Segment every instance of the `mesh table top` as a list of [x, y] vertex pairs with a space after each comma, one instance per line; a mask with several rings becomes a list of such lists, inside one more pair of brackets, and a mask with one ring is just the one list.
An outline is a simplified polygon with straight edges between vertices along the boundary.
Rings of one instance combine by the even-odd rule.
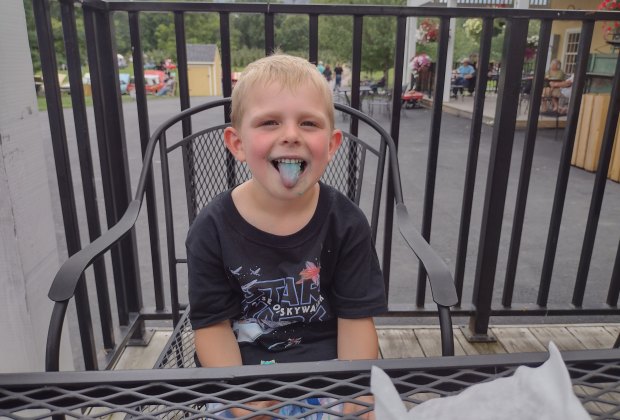
[[[164, 369], [121, 371], [28, 373], [0, 375], [0, 417], [41, 419], [56, 415], [72, 418], [95, 418], [116, 414], [142, 418], [222, 418], [218, 413], [227, 408], [242, 406], [245, 402], [259, 400], [277, 400], [275, 408], [293, 404], [302, 407], [309, 407], [303, 400], [313, 397], [325, 397], [333, 399], [328, 405], [310, 407], [311, 411], [304, 414], [319, 413], [335, 414], [334, 407], [341, 403], [369, 393], [370, 367], [376, 365], [382, 368], [392, 379], [403, 401], [410, 407], [432, 398], [455, 394], [471, 385], [511, 375], [519, 365], [538, 366], [548, 358], [547, 353], [521, 353], [515, 354], [399, 359], [345, 362], [335, 361], [227, 368], [197, 369]], [[570, 373], [575, 393], [593, 418], [608, 419], [620, 418], [620, 349], [566, 352], [562, 354]], [[357, 415], [372, 410], [369, 405], [360, 403]], [[275, 419], [286, 417], [270, 413]], [[212, 403], [219, 403], [216, 409]]]

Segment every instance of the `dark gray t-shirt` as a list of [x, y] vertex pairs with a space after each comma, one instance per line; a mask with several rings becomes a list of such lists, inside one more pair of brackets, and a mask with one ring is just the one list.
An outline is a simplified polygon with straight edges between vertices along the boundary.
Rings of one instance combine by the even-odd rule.
[[186, 243], [189, 277], [190, 320], [194, 329], [203, 328], [228, 319], [233, 320], [233, 329], [239, 343], [244, 364], [257, 364], [270, 361], [280, 362], [326, 360], [337, 358], [337, 318], [361, 318], [379, 315], [387, 311], [383, 279], [374, 247], [371, 242], [369, 225], [362, 211], [344, 195], [331, 187], [320, 183], [320, 193], [316, 211], [309, 223], [293, 235], [281, 236], [266, 233], [247, 223], [238, 212], [232, 200], [231, 191], [220, 194], [201, 211], [190, 229]]

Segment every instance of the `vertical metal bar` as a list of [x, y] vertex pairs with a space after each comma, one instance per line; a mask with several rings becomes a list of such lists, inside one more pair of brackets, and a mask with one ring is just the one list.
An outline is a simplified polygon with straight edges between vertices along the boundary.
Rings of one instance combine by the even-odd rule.
[[[180, 100], [181, 110], [184, 110], [190, 107], [189, 87], [188, 78], [187, 52], [186, 45], [184, 12], [175, 12], [174, 14], [177, 61], [177, 68], [179, 83]], [[192, 131], [190, 119], [184, 119], [182, 123], [184, 136], [190, 135]]]
[[[185, 24], [184, 13], [176, 11], [174, 15], [177, 56], [177, 66], [179, 77], [179, 87], [180, 93], [181, 109], [184, 110], [190, 107], [189, 94], [188, 71], [185, 31]], [[173, 326], [176, 326], [180, 317], [180, 307], [178, 293], [178, 284], [176, 266], [176, 254], [175, 249], [174, 236], [168, 238], [168, 256], [170, 279], [171, 308], [173, 315]], [[168, 188], [164, 190], [164, 195], [168, 194], [165, 204], [171, 204], [168, 168], [168, 157], [166, 152], [166, 174], [164, 175], [163, 170], [164, 162], [161, 158], [162, 166], [162, 173]], [[192, 132], [191, 116], [182, 120], [182, 129], [183, 137], [189, 136]], [[193, 159], [193, 154], [189, 153], [184, 146], [182, 149], [183, 161], [190, 162], [188, 159]], [[172, 216], [166, 213], [166, 225], [173, 229]], [[185, 186], [190, 186], [189, 171], [185, 170]], [[163, 149], [165, 152], [165, 135], [162, 136], [162, 143]], [[188, 209], [191, 204], [188, 196]]]
[[[435, 93], [432, 112], [426, 175], [426, 179], [424, 196], [423, 217], [421, 233], [424, 238], [430, 242], [435, 183], [442, 114], [443, 100], [442, 100], [445, 82], [445, 70], [447, 63], [447, 54], [449, 35], [450, 17], [441, 17], [440, 26], [439, 44], [437, 54], [437, 73], [435, 81]], [[426, 285], [426, 272], [421, 265], [418, 272], [416, 299], [416, 304], [420, 307], [424, 306]]]
[[[101, 177], [101, 182], [105, 200], [106, 218], [109, 227], [113, 222], [110, 215], [114, 212], [112, 185], [109, 173], [110, 169], [109, 160], [106, 143], [107, 129], [102, 116], [105, 112], [105, 108], [102, 97], [104, 89], [100, 74], [100, 58], [98, 46], [98, 37], [94, 15], [94, 11], [87, 5], [83, 5], [83, 13], [89, 69], [91, 77], [92, 94], [99, 154]], [[119, 263], [120, 257], [118, 246], [111, 248], [113, 274], [115, 285], [115, 292], [119, 325], [129, 325], [129, 319], [126, 298], [122, 282], [123, 274]]]
[[[360, 110], [360, 82], [361, 70], [362, 48], [363, 24], [363, 16], [359, 15], [355, 15], [353, 25], [353, 36], [352, 59], [351, 86], [351, 107]], [[356, 136], [358, 133], [359, 122], [357, 118], [351, 117], [350, 126], [350, 133]]]
[[[384, 228], [383, 255], [382, 266], [385, 282], [390, 283], [391, 255], [393, 232], [394, 206], [394, 191], [395, 187], [392, 182], [387, 182], [386, 201]], [[402, 72], [396, 71], [394, 74], [394, 80], [392, 100], [392, 111], [390, 133], [395, 142], [396, 150], [398, 149], [401, 109], [402, 79]], [[406, 16], [397, 16], [396, 42], [394, 64], [394, 69], [402, 69], [404, 62], [406, 29], [407, 21]], [[392, 179], [391, 175], [392, 171], [392, 162], [388, 162], [388, 170], [387, 174], [388, 180]], [[386, 295], [389, 295], [389, 288], [386, 288]]]
[[[95, 119], [97, 126], [100, 157], [108, 226], [112, 226], [120, 220], [131, 199], [126, 144], [121, 103], [119, 90], [108, 88], [118, 85], [118, 74], [112, 34], [113, 26], [107, 11], [92, 9], [83, 4], [84, 18], [87, 35], [89, 63], [93, 93], [93, 101], [96, 106]], [[139, 270], [137, 263], [137, 253], [135, 231], [132, 232], [111, 249], [120, 325], [129, 325], [128, 311], [139, 312], [142, 307]]]
[[[44, 82], [53, 152], [58, 182], [60, 200], [68, 254], [73, 255], [81, 249], [81, 245], [75, 199], [70, 166], [70, 161], [66, 139], [66, 130], [62, 108], [57, 72], [57, 64], [54, 50], [49, 1], [45, 0], [33, 0], [33, 8]], [[86, 370], [94, 370], [98, 369], [88, 296], [85, 279], [81, 276], [75, 296], [84, 362]]]
[[[232, 82], [231, 77], [232, 73], [231, 56], [232, 58], [230, 38], [230, 15], [227, 11], [220, 13], [220, 33], [221, 51], [223, 86], [223, 97], [230, 97], [232, 93]], [[224, 107], [225, 112], [224, 117], [226, 122], [230, 122], [230, 106], [228, 105]]]
[[274, 18], [274, 14], [269, 11], [269, 2], [267, 5], [267, 10], [264, 15], [265, 45], [265, 55], [271, 55], [275, 48], [275, 39]]
[[[190, 107], [189, 97], [187, 54], [186, 52], [185, 39], [184, 12], [175, 12], [174, 16], [175, 26], [175, 35], [177, 54], [177, 65], [179, 80], [180, 103], [182, 111]], [[192, 189], [188, 187], [191, 185], [191, 176], [189, 168], [193, 166], [193, 161], [194, 157], [191, 151], [191, 144], [187, 147], [183, 147], [181, 151], [184, 164], [184, 177], [186, 188], [186, 202], [189, 220], [193, 222], [194, 214], [194, 203], [192, 195]], [[191, 117], [187, 117], [182, 120], [182, 134], [184, 138], [190, 135], [192, 131], [192, 126]], [[176, 264], [176, 259], [169, 260], [169, 264]]]
[[594, 25], [594, 21], [583, 21], [579, 44], [574, 78], [567, 116], [567, 121], [564, 133], [563, 146], [560, 159], [550, 223], [542, 269], [537, 304], [546, 307], [555, 258], [569, 175], [575, 135], [577, 127], [582, 98], [582, 94], [585, 82], [588, 59]]
[[[232, 68], [231, 63], [232, 59], [230, 39], [230, 18], [229, 13], [220, 13], [220, 36], [222, 55], [221, 54], [222, 63], [223, 85], [224, 97], [230, 97], [232, 93]], [[226, 174], [228, 187], [231, 188], [237, 184], [236, 179], [235, 160], [231, 153], [226, 148]], [[230, 118], [231, 107], [229, 102], [223, 107], [224, 115], [224, 121], [229, 124]]]
[[[75, 19], [75, 14], [73, 1], [62, 1], [61, 6], [62, 25], [71, 91], [72, 105], [76, 135], [85, 206], [89, 235], [91, 242], [101, 236], [99, 213], [98, 209], [90, 140], [82, 80], [81, 63]], [[113, 325], [111, 313], [109, 292], [104, 257], [95, 259], [93, 266], [97, 296], [103, 344], [106, 349], [112, 349], [115, 345]]]
[[586, 225], [582, 250], [579, 263], [572, 302], [577, 308], [582, 306], [587, 280], [588, 273], [591, 261], [596, 233], [603, 201], [608, 172], [620, 110], [620, 54], [616, 60], [615, 73], [611, 93], [611, 100], [607, 115], [600, 153], [599, 161], [594, 183], [589, 212]]
[[483, 114], [488, 72], [484, 70], [488, 68], [493, 30], [493, 18], [484, 18], [480, 45], [477, 78], [471, 129], [464, 184], [463, 194], [455, 268], [455, 285], [457, 292], [459, 307], [461, 302], [466, 261], [474, 191]]
[[163, 131], [159, 139], [161, 168], [162, 172], [162, 183], [164, 202], [165, 221], [167, 241], [168, 267], [170, 279], [171, 295], [171, 305], [173, 325], [177, 326], [180, 318], [178, 297], [176, 263], [176, 257], [174, 233], [174, 222], [171, 205], [171, 195], [169, 166], [167, 148], [166, 132]]
[[619, 243], [616, 254], [615, 261], [610, 282], [607, 299], [607, 304], [613, 306], [617, 305], [620, 292], [620, 243]]
[[503, 50], [502, 72], [499, 83], [499, 92], [496, 110], [496, 121], [493, 132], [489, 163], [478, 254], [472, 302], [477, 311], [469, 320], [469, 328], [474, 337], [486, 336], [490, 317], [502, 223], [514, 136], [523, 64], [523, 56], [525, 49], [529, 20], [520, 18], [513, 18], [508, 20]]
[[310, 14], [309, 17], [309, 61], [314, 64], [318, 64], [318, 24], [319, 16], [316, 14]]
[[511, 306], [522, 234], [523, 224], [528, 194], [532, 164], [537, 133], [541, 99], [544, 82], [549, 42], [552, 24], [552, 20], [542, 20], [539, 34], [539, 43], [536, 62], [536, 70], [530, 94], [530, 105], [521, 163], [521, 170], [519, 178], [508, 256], [507, 266], [502, 299], [502, 305]]
[[[157, 204], [156, 192], [154, 186], [154, 177], [152, 169], [148, 176], [145, 188], [150, 244], [155, 302], [156, 310], [164, 310], [165, 304], [161, 259], [159, 229], [157, 211]], [[144, 91], [143, 72], [143, 60], [140, 33], [139, 12], [129, 12], [128, 16], [133, 62], [134, 73], [141, 76], [138, 78], [134, 76], [136, 87], [140, 86], [143, 94], [136, 97], [139, 129], [142, 156], [144, 157], [150, 134], [147, 99]], [[152, 166], [152, 162], [147, 163]]]

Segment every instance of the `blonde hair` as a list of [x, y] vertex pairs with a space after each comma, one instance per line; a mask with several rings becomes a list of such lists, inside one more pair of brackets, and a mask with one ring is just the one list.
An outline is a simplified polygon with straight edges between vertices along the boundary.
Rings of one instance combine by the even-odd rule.
[[332, 92], [326, 80], [313, 64], [302, 58], [275, 52], [274, 54], [255, 61], [249, 64], [240, 76], [232, 92], [232, 102], [231, 117], [232, 125], [238, 128], [241, 124], [245, 110], [243, 98], [254, 88], [267, 86], [273, 83], [278, 84], [280, 88], [294, 91], [302, 85], [309, 85], [315, 89], [324, 102], [326, 110], [332, 129], [334, 128], [334, 108]]

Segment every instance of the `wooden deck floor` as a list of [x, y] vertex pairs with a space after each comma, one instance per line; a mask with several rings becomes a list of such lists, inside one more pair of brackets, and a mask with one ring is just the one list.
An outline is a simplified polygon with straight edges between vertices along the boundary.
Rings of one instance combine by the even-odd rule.
[[[454, 328], [455, 340], [455, 354], [461, 355], [531, 352], [546, 351], [549, 341], [553, 341], [561, 351], [592, 349], [611, 348], [620, 332], [620, 324], [572, 324], [497, 326], [490, 328], [490, 332], [496, 337], [497, 341], [493, 343], [469, 343], [458, 326]], [[428, 357], [441, 355], [439, 327], [433, 326], [382, 326], [377, 328], [379, 337], [381, 358]], [[171, 330], [157, 330], [147, 347], [128, 347], [117, 364], [115, 369], [149, 369], [154, 365], [161, 351], [171, 334]]]

